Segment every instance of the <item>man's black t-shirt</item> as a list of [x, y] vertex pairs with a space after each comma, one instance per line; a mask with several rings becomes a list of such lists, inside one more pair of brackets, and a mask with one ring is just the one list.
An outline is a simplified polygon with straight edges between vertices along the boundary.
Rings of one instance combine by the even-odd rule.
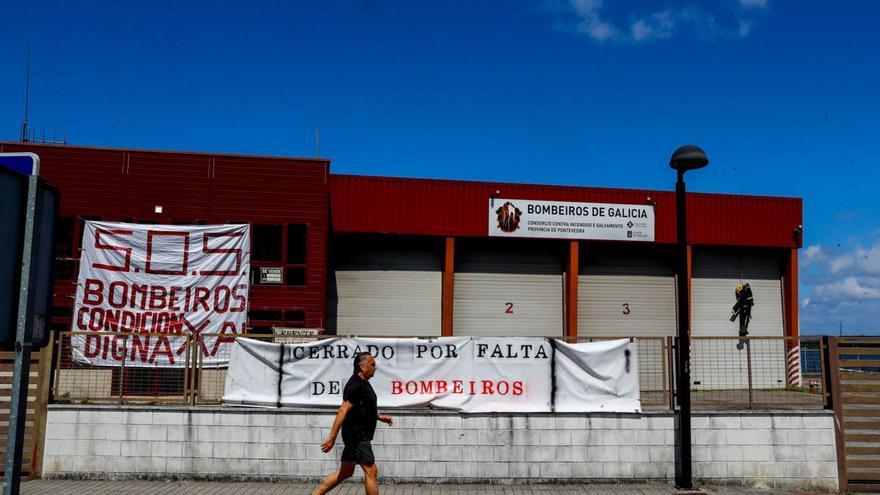
[[346, 416], [342, 426], [343, 441], [347, 443], [364, 439], [372, 440], [375, 432], [377, 420], [377, 398], [373, 389], [368, 381], [361, 379], [356, 373], [348, 381], [343, 392], [343, 401], [347, 401], [353, 404]]

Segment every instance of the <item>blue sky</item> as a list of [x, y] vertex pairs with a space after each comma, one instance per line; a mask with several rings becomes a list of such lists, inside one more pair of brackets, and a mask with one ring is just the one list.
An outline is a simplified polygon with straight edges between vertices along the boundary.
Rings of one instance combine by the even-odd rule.
[[513, 0], [502, 2], [327, 1], [303, 2], [14, 2], [5, 0], [0, 38], [0, 139], [17, 140], [23, 112], [23, 76], [27, 42], [32, 48], [30, 124], [38, 133], [67, 132], [71, 144], [101, 146], [303, 156], [315, 156], [315, 128], [320, 128], [322, 156], [331, 158], [334, 172], [672, 190], [675, 176], [667, 166], [668, 156], [679, 144], [698, 143], [711, 157], [709, 168], [688, 174], [689, 191], [794, 196], [804, 198], [805, 247], [801, 252], [801, 333], [836, 332], [841, 320], [847, 333], [880, 333], [880, 205], [875, 199], [880, 170], [877, 117], [880, 113], [880, 37], [877, 2], [785, 2], [778, 0], [653, 1], [591, 0]]

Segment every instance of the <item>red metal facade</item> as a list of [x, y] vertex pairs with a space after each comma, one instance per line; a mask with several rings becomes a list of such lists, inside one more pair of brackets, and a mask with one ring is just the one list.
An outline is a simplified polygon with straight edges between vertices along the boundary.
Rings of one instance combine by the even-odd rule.
[[[304, 270], [304, 281], [282, 286], [253, 285], [251, 289], [251, 326], [274, 325], [324, 327], [329, 228], [342, 233], [383, 233], [461, 237], [485, 237], [488, 233], [487, 203], [491, 197], [586, 202], [655, 205], [655, 238], [658, 243], [675, 243], [675, 194], [670, 191], [629, 190], [373, 177], [329, 174], [329, 160], [320, 160], [55, 146], [0, 142], [0, 152], [33, 151], [41, 157], [42, 175], [59, 188], [62, 195], [61, 214], [72, 237], [57, 255], [59, 266], [68, 265], [68, 270], [59, 270], [55, 287], [56, 329], [68, 325], [74, 294], [82, 223], [84, 219], [157, 223], [241, 223], [282, 228], [305, 225], [305, 259], [293, 269]], [[693, 193], [689, 195], [689, 242], [693, 245], [738, 246], [797, 249], [801, 242], [798, 227], [802, 222], [802, 201], [798, 198], [755, 197]], [[252, 266], [274, 266], [280, 263], [252, 260]], [[281, 250], [286, 253], [289, 234], [284, 234]], [[155, 213], [155, 206], [162, 206], [162, 214]]]
[[[323, 327], [325, 305], [329, 187], [328, 182], [329, 160], [276, 158], [37, 145], [18, 143], [0, 143], [0, 152], [32, 151], [41, 158], [41, 174], [58, 187], [62, 196], [61, 217], [72, 223], [72, 246], [69, 253], [58, 253], [59, 262], [77, 265], [82, 219], [99, 218], [103, 220], [160, 223], [247, 223], [274, 226], [306, 224], [305, 283], [298, 286], [252, 286], [250, 311], [264, 315], [251, 319], [251, 325], [292, 323], [291, 314], [302, 315], [300, 323], [308, 327]], [[76, 270], [56, 280], [55, 295], [56, 312], [53, 322], [61, 327], [67, 321], [75, 290]], [[162, 214], [155, 213], [155, 206], [162, 206]], [[264, 316], [278, 312], [279, 318]]]
[[[659, 243], [675, 243], [676, 229], [674, 191], [660, 191], [611, 189], [391, 178], [333, 174], [330, 183], [331, 213], [334, 232], [363, 232], [450, 236], [485, 237], [488, 233], [487, 203], [491, 197], [540, 200], [632, 204], [655, 203], [655, 240]], [[694, 245], [706, 245], [799, 248], [801, 240], [795, 231], [802, 222], [802, 202], [800, 198], [760, 197], [688, 193], [689, 242]]]

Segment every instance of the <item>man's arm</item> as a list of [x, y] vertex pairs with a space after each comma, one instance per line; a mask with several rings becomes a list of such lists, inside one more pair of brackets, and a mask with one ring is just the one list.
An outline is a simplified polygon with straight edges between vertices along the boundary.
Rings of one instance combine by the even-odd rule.
[[352, 402], [344, 401], [338, 410], [330, 434], [327, 438], [321, 445], [322, 452], [327, 453], [331, 451], [335, 443], [339, 431], [349, 410], [353, 407]]

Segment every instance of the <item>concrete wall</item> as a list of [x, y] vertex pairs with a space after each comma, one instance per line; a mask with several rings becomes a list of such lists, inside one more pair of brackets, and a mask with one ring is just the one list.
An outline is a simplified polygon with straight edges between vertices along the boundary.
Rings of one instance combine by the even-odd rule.
[[[151, 477], [293, 479], [317, 479], [337, 468], [342, 438], [330, 455], [321, 454], [319, 446], [329, 431], [335, 411], [318, 409], [297, 410], [143, 407], [49, 406], [43, 477], [89, 477], [112, 478]], [[648, 413], [641, 415], [511, 414], [471, 415], [434, 411], [395, 411], [393, 428], [380, 424], [373, 443], [381, 478], [430, 482], [532, 482], [558, 480], [674, 479], [673, 418], [669, 413]], [[812, 488], [836, 491], [838, 485], [833, 416], [823, 411], [799, 413], [785, 412], [697, 414], [693, 419], [694, 478], [716, 483], [766, 484], [771, 487]]]

